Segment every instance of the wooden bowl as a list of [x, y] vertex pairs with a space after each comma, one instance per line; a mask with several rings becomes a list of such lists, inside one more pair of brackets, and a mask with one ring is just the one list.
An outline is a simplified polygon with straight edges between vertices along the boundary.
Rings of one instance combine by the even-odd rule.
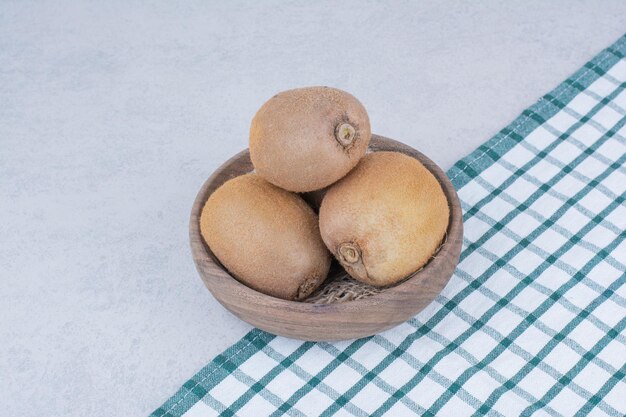
[[413, 157], [425, 165], [439, 181], [448, 200], [450, 209], [450, 219], [446, 239], [437, 255], [423, 268], [401, 283], [366, 298], [341, 303], [317, 304], [282, 300], [256, 291], [239, 282], [222, 266], [201, 237], [199, 222], [201, 211], [209, 196], [227, 180], [254, 171], [248, 150], [240, 152], [221, 166], [202, 186], [193, 205], [190, 222], [190, 238], [192, 253], [197, 269], [207, 288], [224, 307], [241, 319], [261, 329], [274, 334], [310, 341], [325, 341], [354, 339], [372, 335], [395, 326], [411, 318], [427, 306], [440, 292], [448, 282], [458, 262], [461, 249], [463, 228], [460, 204], [455, 190], [443, 171], [433, 162], [415, 149], [391, 139], [373, 135], [369, 148], [370, 152], [383, 151], [397, 151]]

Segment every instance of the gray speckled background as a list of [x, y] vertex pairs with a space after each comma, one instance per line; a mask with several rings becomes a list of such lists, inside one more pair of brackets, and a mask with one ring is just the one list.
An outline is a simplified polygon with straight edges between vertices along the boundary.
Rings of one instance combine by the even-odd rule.
[[279, 90], [306, 85], [331, 85], [353, 92], [368, 108], [374, 132], [410, 143], [446, 168], [497, 132], [521, 111], [620, 36], [626, 28], [626, 4], [623, 0], [607, 1], [495, 2], [363, 3], [262, 2], [258, 3], [172, 2], [40, 2], [0, 1], [0, 411], [3, 416], [138, 416], [150, 413], [202, 366], [249, 330], [248, 326], [226, 312], [204, 289], [191, 261], [187, 239], [188, 214], [196, 192], [207, 176], [232, 154], [246, 147], [249, 121], [262, 102]]

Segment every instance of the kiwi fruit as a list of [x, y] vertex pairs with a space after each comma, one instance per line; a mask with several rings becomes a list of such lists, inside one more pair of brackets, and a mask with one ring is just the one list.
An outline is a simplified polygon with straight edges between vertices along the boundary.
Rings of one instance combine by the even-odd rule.
[[375, 152], [365, 156], [354, 170], [331, 187], [325, 194], [319, 212], [320, 231], [325, 244], [352, 277], [369, 285], [384, 286], [394, 284], [416, 271], [428, 262], [443, 240], [449, 220], [449, 207], [441, 186], [429, 170], [417, 160], [397, 152]]
[[308, 192], [328, 186], [343, 177], [355, 166], [365, 153], [371, 137], [370, 125], [368, 115], [362, 104], [352, 95], [341, 90], [327, 87], [309, 87], [289, 90], [279, 93], [263, 104], [252, 120], [250, 131], [250, 155], [257, 174], [273, 184], [290, 191], [299, 192]]
[[331, 257], [320, 236], [317, 216], [301, 197], [271, 184], [255, 174], [246, 174], [227, 181], [210, 196], [203, 208], [200, 219], [201, 234], [209, 247], [222, 264], [242, 283], [262, 293], [287, 300], [303, 300], [323, 283], [329, 271]]

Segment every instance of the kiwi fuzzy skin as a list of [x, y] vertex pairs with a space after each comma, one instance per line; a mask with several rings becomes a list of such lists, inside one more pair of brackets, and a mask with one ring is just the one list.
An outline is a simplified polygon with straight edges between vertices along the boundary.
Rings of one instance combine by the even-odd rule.
[[325, 187], [335, 182], [348, 173], [358, 162], [366, 152], [371, 136], [369, 117], [363, 105], [352, 95], [341, 90], [328, 87], [307, 87], [284, 91], [276, 95], [263, 104], [252, 120], [250, 131], [250, 153], [253, 164], [257, 173], [271, 183], [287, 190], [297, 192], [307, 192]]
[[438, 181], [420, 162], [406, 155], [395, 152], [375, 152], [365, 156], [354, 170], [327, 190], [319, 211], [320, 231], [326, 245], [350, 275], [357, 280], [376, 286], [386, 286], [396, 283], [417, 270], [427, 262], [443, 240], [449, 221], [449, 209], [447, 200]]
[[300, 300], [305, 298], [321, 285], [328, 274], [331, 258], [320, 236], [317, 216], [301, 197], [271, 184], [255, 174], [247, 174], [227, 181], [210, 196], [203, 208], [200, 219], [201, 234], [209, 247], [224, 266], [239, 280], [248, 286], [265, 294], [288, 300]]

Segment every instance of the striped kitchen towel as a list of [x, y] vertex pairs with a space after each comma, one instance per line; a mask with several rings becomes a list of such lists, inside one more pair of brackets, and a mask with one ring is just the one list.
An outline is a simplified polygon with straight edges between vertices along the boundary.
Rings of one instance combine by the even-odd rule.
[[303, 343], [254, 330], [187, 381], [177, 393], [151, 415], [156, 416], [328, 416], [483, 415], [506, 416], [531, 415], [578, 416], [597, 415], [620, 416], [626, 415], [626, 203], [626, 35], [523, 113], [514, 122], [447, 172], [463, 203], [465, 231], [464, 244], [458, 269], [444, 290], [430, 306], [403, 325], [370, 338], [338, 343]]

